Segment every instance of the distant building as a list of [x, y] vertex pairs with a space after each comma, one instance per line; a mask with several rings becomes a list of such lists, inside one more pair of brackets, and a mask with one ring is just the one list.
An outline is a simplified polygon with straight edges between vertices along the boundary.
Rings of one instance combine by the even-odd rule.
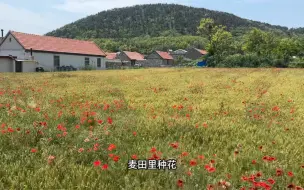
[[[0, 44], [0, 56], [9, 56], [16, 57], [17, 63], [13, 62], [14, 65], [10, 71], [11, 72], [25, 72], [24, 68], [29, 64], [24, 62], [31, 60], [36, 60], [39, 67], [43, 67], [45, 70], [49, 70], [53, 71], [63, 66], [71, 66], [78, 69], [87, 66], [91, 66], [97, 69], [105, 69], [105, 57], [106, 55], [94, 42], [70, 39], [61, 38], [46, 36], [42, 36], [31, 34], [27, 34], [13, 31], [9, 31]], [[35, 68], [31, 71], [34, 72]]]
[[175, 51], [169, 50], [169, 54], [173, 57], [174, 60], [178, 60], [181, 56], [184, 60], [185, 59], [185, 55], [187, 52], [188, 51], [181, 49], [179, 49]]
[[122, 62], [122, 66], [134, 66], [139, 64], [143, 65], [146, 61], [144, 57], [145, 56], [137, 52], [122, 51], [117, 54], [117, 58], [121, 60]]
[[3, 32], [4, 32], [2, 28], [1, 30], [0, 43], [0, 45], [3, 39], [4, 39], [4, 35]]
[[192, 49], [189, 49], [185, 55], [186, 58], [193, 60], [199, 59], [200, 58], [208, 53], [206, 50], [202, 50], [194, 48], [190, 48]]
[[173, 57], [167, 52], [159, 51], [154, 51], [154, 52], [147, 56], [147, 61], [145, 65], [144, 66], [152, 67], [169, 66], [173, 65], [174, 61]]
[[106, 56], [107, 54], [106, 59], [106, 68], [109, 69], [117, 69], [121, 67], [122, 66], [122, 62], [118, 57], [118, 56], [120, 52], [108, 53], [107, 51]]

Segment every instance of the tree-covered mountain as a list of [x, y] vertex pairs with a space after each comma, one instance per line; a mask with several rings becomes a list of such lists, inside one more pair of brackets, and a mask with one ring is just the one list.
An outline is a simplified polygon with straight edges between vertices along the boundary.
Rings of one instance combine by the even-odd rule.
[[[241, 18], [232, 14], [200, 8], [191, 7], [173, 4], [152, 4], [148, 5], [140, 5], [129, 7], [109, 10], [101, 12], [95, 15], [89, 16], [46, 34], [47, 35], [52, 36], [72, 38], [125, 38], [149, 36], [153, 37], [171, 35], [197, 35], [197, 28], [202, 18], [212, 18], [216, 24], [225, 25], [230, 32], [235, 35], [241, 35], [256, 26], [256, 28], [281, 34], [289, 34], [290, 30], [286, 27], [270, 25], [270, 24], [259, 22]], [[295, 29], [293, 32], [301, 32], [302, 30]]]

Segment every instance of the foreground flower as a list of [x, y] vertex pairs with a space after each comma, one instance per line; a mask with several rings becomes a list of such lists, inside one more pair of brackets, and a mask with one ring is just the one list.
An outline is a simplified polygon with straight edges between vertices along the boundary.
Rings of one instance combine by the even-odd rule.
[[102, 170], [107, 170], [108, 168], [108, 164], [104, 164], [102, 167]]
[[268, 182], [269, 183], [272, 185], [275, 184], [275, 180], [271, 178], [270, 178], [267, 180]]
[[109, 151], [111, 151], [115, 149], [116, 149], [116, 145], [114, 144], [110, 144], [108, 148]]
[[190, 161], [190, 166], [196, 166], [197, 165], [197, 161], [194, 159]]
[[180, 178], [177, 182], [177, 184], [181, 189], [183, 186], [183, 182]]
[[48, 158], [48, 163], [51, 164], [53, 162], [56, 157], [52, 155], [51, 154]]
[[178, 142], [174, 142], [176, 143], [172, 143], [169, 145], [173, 148], [177, 149], [178, 147]]
[[107, 120], [110, 125], [113, 123], [113, 120], [109, 117], [108, 116]]
[[282, 176], [283, 174], [283, 170], [279, 168], [277, 168], [276, 171], [276, 176]]
[[101, 162], [102, 161], [98, 160], [93, 163], [95, 167], [97, 167], [101, 165]]
[[292, 172], [288, 172], [288, 176], [291, 177], [295, 176], [294, 175]]
[[37, 151], [37, 149], [33, 149], [35, 148], [31, 149], [32, 154], [33, 153], [36, 153]]

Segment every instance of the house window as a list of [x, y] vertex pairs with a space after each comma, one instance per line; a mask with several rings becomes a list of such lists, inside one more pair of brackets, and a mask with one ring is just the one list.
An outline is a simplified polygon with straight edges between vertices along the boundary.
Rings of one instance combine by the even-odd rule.
[[101, 66], [101, 58], [97, 58], [97, 67], [100, 68]]
[[85, 60], [85, 66], [89, 66], [90, 62], [90, 58], [86, 57]]
[[9, 38], [9, 42], [13, 41], [12, 40], [12, 38]]
[[135, 62], [137, 62], [135, 60], [131, 60], [131, 66], [135, 66]]
[[59, 66], [60, 68], [60, 57], [58, 56], [54, 56], [54, 67], [56, 70]]

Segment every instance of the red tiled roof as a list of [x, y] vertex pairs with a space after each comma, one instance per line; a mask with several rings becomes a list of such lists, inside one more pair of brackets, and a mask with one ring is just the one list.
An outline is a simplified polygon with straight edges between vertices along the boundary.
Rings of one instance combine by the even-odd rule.
[[168, 52], [156, 51], [163, 59], [168, 60], [173, 60], [173, 58]]
[[135, 60], [140, 61], [141, 60], [145, 60], [143, 55], [137, 52], [132, 52], [124, 51], [124, 53], [128, 56], [130, 60]]
[[203, 55], [206, 55], [208, 52], [205, 50], [196, 49]]
[[107, 56], [106, 57], [107, 59], [112, 60], [117, 58], [117, 53], [106, 53]]
[[63, 38], [54, 37], [46, 36], [41, 36], [32, 34], [28, 34], [12, 31], [11, 32], [11, 33], [23, 47], [27, 50], [33, 49], [33, 51], [43, 51], [50, 52], [67, 53], [74, 54], [89, 55], [102, 56], [106, 56], [106, 55], [94, 42], [88, 41], [79, 40]]

